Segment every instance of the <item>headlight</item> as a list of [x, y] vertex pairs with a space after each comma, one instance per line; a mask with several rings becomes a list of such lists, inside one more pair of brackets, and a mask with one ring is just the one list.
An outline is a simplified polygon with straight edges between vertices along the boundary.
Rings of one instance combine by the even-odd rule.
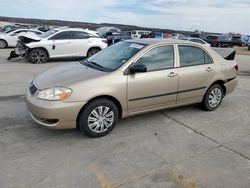
[[39, 99], [48, 100], [52, 101], [63, 100], [67, 98], [71, 95], [72, 91], [70, 88], [64, 87], [52, 87], [54, 88], [50, 88], [42, 90], [38, 93], [37, 98]]

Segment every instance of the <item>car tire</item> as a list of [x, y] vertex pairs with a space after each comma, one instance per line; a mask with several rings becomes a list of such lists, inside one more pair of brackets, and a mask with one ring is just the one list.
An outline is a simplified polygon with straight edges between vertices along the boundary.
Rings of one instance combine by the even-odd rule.
[[111, 101], [107, 99], [102, 98], [93, 101], [88, 104], [87, 105], [80, 113], [78, 117], [78, 128], [79, 128], [81, 132], [90, 137], [91, 137], [95, 138], [104, 136], [110, 133], [118, 122], [118, 109], [116, 105]]
[[250, 51], [250, 44], [248, 47], [248, 51]]
[[8, 45], [6, 41], [4, 40], [0, 40], [0, 49], [3, 49], [7, 47]]
[[48, 59], [48, 54], [44, 51], [46, 50], [40, 49], [34, 49], [30, 51], [28, 55], [28, 60], [30, 63], [37, 64], [41, 64], [46, 63]]
[[99, 48], [90, 48], [87, 53], [87, 56], [88, 58], [92, 56], [102, 50]]
[[224, 95], [224, 91], [221, 85], [217, 84], [214, 84], [209, 88], [204, 96], [202, 103], [202, 106], [204, 110], [209, 111], [213, 111], [217, 109], [220, 105], [223, 99]]

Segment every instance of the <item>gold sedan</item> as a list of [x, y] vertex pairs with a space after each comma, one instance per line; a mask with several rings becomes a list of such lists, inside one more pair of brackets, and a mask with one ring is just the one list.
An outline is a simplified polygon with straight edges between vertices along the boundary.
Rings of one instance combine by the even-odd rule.
[[150, 39], [142, 39], [140, 40], [131, 40], [118, 43], [102, 51], [87, 59], [83, 60], [78, 63], [74, 63], [54, 68], [39, 75], [33, 80], [26, 94], [27, 107], [33, 120], [42, 125], [47, 127], [56, 129], [79, 128], [82, 132], [91, 137], [99, 137], [108, 134], [115, 126], [119, 118], [122, 118], [143, 113], [196, 103], [201, 103], [204, 109], [208, 111], [215, 110], [221, 103], [223, 98], [228, 94], [234, 90], [237, 84], [237, 74], [238, 66], [235, 61], [229, 61], [224, 59], [212, 49], [203, 45], [186, 41]]

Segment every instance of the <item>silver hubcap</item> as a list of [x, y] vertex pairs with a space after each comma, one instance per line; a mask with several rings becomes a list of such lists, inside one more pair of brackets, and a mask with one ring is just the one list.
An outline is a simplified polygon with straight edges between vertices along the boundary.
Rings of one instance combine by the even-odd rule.
[[6, 45], [4, 41], [0, 41], [0, 48], [5, 48]]
[[32, 62], [34, 62], [38, 64], [46, 62], [45, 61], [46, 56], [43, 51], [38, 51], [32, 54]]
[[214, 108], [218, 106], [218, 105], [221, 101], [222, 97], [222, 93], [220, 89], [218, 88], [214, 88], [211, 92], [209, 96], [208, 102], [210, 107]]
[[114, 113], [109, 107], [105, 106], [100, 106], [96, 108], [89, 114], [88, 119], [88, 126], [90, 130], [96, 133], [102, 133], [108, 130], [112, 125], [114, 121]]

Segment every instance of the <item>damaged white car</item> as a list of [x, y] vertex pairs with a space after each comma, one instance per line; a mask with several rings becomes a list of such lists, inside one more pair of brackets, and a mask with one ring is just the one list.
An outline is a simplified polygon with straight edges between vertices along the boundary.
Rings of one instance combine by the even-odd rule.
[[65, 28], [61, 29], [53, 29], [38, 36], [28, 37], [24, 35], [19, 37], [19, 41], [15, 50], [11, 52], [9, 59], [14, 58], [20, 56], [25, 57], [30, 63], [39, 64], [47, 62], [48, 59], [56, 58], [77, 57], [89, 57], [103, 49], [107, 47], [107, 40], [100, 37], [95, 31], [73, 28]]
[[15, 47], [18, 41], [18, 36], [25, 34], [27, 36], [32, 35], [36, 36], [43, 33], [44, 32], [38, 31], [40, 30], [26, 29], [18, 29], [14, 30], [11, 30], [6, 32], [0, 33], [0, 48], [13, 47]]

